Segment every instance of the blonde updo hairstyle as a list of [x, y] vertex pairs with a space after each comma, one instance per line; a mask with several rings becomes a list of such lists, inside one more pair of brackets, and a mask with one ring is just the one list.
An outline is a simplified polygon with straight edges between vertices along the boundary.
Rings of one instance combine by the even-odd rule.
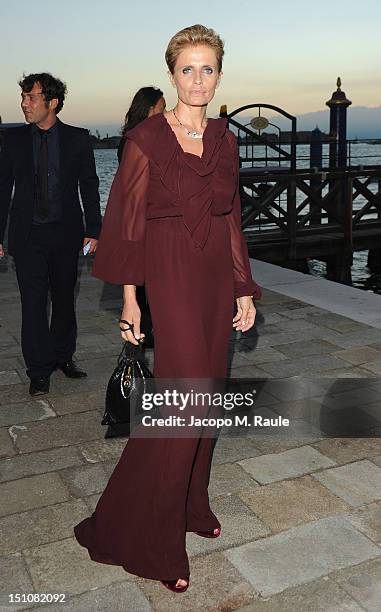
[[169, 70], [173, 76], [177, 59], [180, 53], [188, 46], [205, 45], [210, 47], [215, 51], [219, 74], [222, 69], [222, 63], [224, 52], [224, 43], [218, 34], [212, 28], [208, 28], [200, 24], [196, 24], [185, 28], [176, 33], [170, 40], [165, 55], [165, 59]]

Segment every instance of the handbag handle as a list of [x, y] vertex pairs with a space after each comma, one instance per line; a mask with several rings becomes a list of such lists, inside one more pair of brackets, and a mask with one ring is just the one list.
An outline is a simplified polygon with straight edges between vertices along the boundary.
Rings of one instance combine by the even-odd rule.
[[137, 358], [141, 353], [142, 349], [142, 345], [140, 343], [138, 346], [131, 343], [125, 340], [121, 351], [119, 355], [117, 360], [117, 364], [120, 365], [123, 360], [123, 359], [128, 358], [126, 359]]
[[119, 323], [123, 323], [127, 325], [127, 327], [126, 329], [122, 329], [120, 326], [120, 330], [124, 332], [127, 331], [131, 331], [135, 339], [136, 340], [141, 344], [143, 344], [145, 340], [144, 337], [136, 338], [134, 334], [134, 324], [127, 321], [128, 320], [121, 319], [120, 318]]
[[131, 357], [136, 356], [137, 353], [140, 353], [145, 340], [144, 337], [138, 338], [135, 338], [134, 332], [134, 324], [129, 322], [126, 320], [120, 319], [119, 322], [128, 325], [127, 329], [120, 330], [123, 331], [131, 331], [134, 337], [138, 342], [138, 345], [133, 345], [131, 342], [125, 341], [120, 354], [117, 362], [119, 366], [124, 357]]

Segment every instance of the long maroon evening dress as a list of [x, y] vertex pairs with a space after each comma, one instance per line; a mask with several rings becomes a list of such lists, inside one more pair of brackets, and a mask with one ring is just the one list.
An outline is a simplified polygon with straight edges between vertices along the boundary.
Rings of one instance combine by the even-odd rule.
[[[262, 292], [251, 276], [246, 244], [241, 231], [241, 209], [238, 186], [238, 149], [235, 135], [227, 129], [227, 119], [209, 119], [203, 137], [202, 157], [184, 152], [163, 113], [147, 119], [128, 132], [122, 160], [112, 185], [92, 274], [104, 281], [119, 284], [145, 285], [152, 316], [155, 342], [154, 375], [156, 379], [222, 379], [226, 376], [228, 347], [234, 313], [234, 298], [250, 294], [259, 299]], [[75, 535], [79, 543], [88, 549], [90, 557], [95, 561], [123, 566], [128, 572], [150, 579], [171, 580], [187, 577], [190, 573], [185, 544], [187, 531], [211, 530], [221, 525], [209, 506], [208, 488], [213, 446], [213, 438], [201, 436], [190, 438], [178, 437], [156, 438], [130, 437], [92, 516], [75, 526]]]

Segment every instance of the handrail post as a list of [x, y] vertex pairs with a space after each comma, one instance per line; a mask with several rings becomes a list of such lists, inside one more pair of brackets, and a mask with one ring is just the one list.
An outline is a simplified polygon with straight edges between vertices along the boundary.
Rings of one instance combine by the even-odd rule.
[[347, 176], [344, 180], [343, 215], [344, 247], [346, 253], [353, 254], [353, 180], [351, 176]]
[[[321, 182], [322, 184], [321, 174], [317, 172], [320, 171], [323, 165], [323, 146], [322, 133], [317, 126], [311, 133], [310, 154], [310, 164], [311, 172], [316, 171], [316, 175], [310, 178], [310, 187], [315, 191], [317, 195], [321, 196]], [[320, 225], [322, 221], [321, 214], [322, 210], [320, 206], [311, 216], [310, 225]]]
[[[371, 272], [378, 275], [381, 271], [381, 250], [380, 246], [375, 248], [368, 249], [367, 266]], [[378, 188], [376, 193], [381, 196], [381, 178], [378, 178], [377, 183]], [[381, 213], [379, 209], [377, 211], [377, 218], [380, 219], [381, 217]]]
[[340, 283], [352, 285], [351, 268], [353, 261], [353, 223], [352, 219], [353, 197], [353, 179], [349, 176], [344, 176], [340, 181], [340, 195], [338, 199], [338, 217], [341, 221], [342, 227], [343, 239], [342, 248], [334, 258], [335, 274], [335, 280]]
[[288, 259], [295, 262], [297, 257], [296, 240], [296, 179], [294, 175], [290, 175], [288, 184], [287, 189], [287, 219], [288, 241]]

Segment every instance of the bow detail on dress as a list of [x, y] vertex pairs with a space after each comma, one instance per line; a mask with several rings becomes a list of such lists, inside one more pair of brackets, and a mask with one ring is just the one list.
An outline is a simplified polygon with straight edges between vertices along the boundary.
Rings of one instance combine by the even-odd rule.
[[150, 121], [155, 132], [155, 139], [147, 137], [147, 131], [138, 131], [136, 127], [128, 133], [128, 137], [132, 137], [151, 160], [158, 168], [161, 181], [167, 190], [172, 204], [181, 210], [185, 226], [189, 232], [196, 246], [203, 248], [209, 235], [214, 194], [213, 189], [213, 174], [218, 164], [220, 151], [227, 128], [227, 118], [209, 119], [203, 135], [203, 152], [201, 157], [183, 150], [179, 143], [175, 134], [163, 114], [157, 114], [145, 120], [146, 126]]
[[[226, 128], [227, 119], [209, 119], [203, 138], [203, 152], [201, 157], [183, 151], [179, 145], [185, 166], [183, 173], [183, 181], [189, 183], [184, 190], [189, 196], [183, 200], [183, 213], [184, 223], [191, 235], [196, 246], [203, 248], [207, 240], [210, 229], [213, 198], [213, 186], [212, 177], [219, 160], [219, 153]], [[188, 181], [184, 178], [189, 175]]]

